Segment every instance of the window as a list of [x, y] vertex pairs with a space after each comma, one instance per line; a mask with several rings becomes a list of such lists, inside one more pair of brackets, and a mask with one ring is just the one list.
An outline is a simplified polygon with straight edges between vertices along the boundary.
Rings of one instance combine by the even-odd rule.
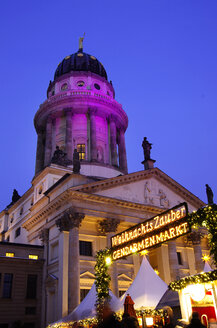
[[58, 243], [55, 243], [51, 245], [50, 258], [50, 260], [53, 260], [58, 258]]
[[61, 91], [63, 91], [68, 89], [68, 87], [67, 83], [64, 83], [61, 87]]
[[100, 90], [100, 88], [99, 84], [95, 83], [94, 86], [97, 90]]
[[24, 214], [23, 213], [23, 206], [20, 210], [20, 215]]
[[13, 274], [9, 273], [5, 273], [4, 276], [3, 289], [3, 293], [2, 297], [5, 298], [11, 298], [12, 288]]
[[36, 313], [36, 307], [26, 307], [25, 310], [25, 314], [28, 315], [35, 315]]
[[90, 290], [91, 289], [80, 289], [80, 302], [84, 299]]
[[182, 262], [181, 252], [177, 252], [178, 264], [180, 265], [184, 264]]
[[92, 242], [86, 241], [79, 241], [80, 255], [87, 256], [92, 256]]
[[29, 274], [27, 278], [27, 285], [26, 298], [29, 299], [34, 299], [36, 298], [37, 290], [37, 275], [31, 274]]
[[77, 84], [77, 86], [81, 87], [84, 86], [85, 82], [84, 84], [84, 81], [78, 81]]
[[5, 256], [8, 257], [14, 257], [15, 254], [11, 252], [6, 252]]
[[7, 323], [3, 324], [5, 323], [1, 324], [0, 323], [0, 328], [8, 328], [8, 324]]
[[38, 255], [29, 254], [29, 259], [38, 260]]
[[21, 228], [20, 227], [16, 229], [15, 232], [15, 238], [17, 238], [21, 233]]
[[9, 242], [10, 240], [10, 235], [8, 235], [6, 239], [6, 242]]
[[84, 160], [85, 158], [85, 144], [77, 144], [77, 151], [79, 154], [79, 160]]

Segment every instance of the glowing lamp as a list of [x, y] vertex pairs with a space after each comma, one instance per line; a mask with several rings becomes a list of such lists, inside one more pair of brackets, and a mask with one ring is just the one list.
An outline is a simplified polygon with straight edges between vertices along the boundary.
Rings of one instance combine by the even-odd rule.
[[106, 257], [105, 260], [107, 265], [110, 265], [112, 262], [111, 257]]
[[189, 285], [187, 288], [188, 291], [192, 299], [197, 302], [202, 301], [206, 294], [204, 285], [198, 284], [194, 284], [196, 285]]
[[205, 262], [208, 262], [210, 260], [210, 256], [205, 254], [202, 256], [202, 260]]
[[144, 251], [140, 252], [140, 255], [147, 255], [148, 253], [148, 251], [146, 250], [142, 250]]
[[157, 275], [159, 275], [159, 271], [156, 269], [154, 270]]
[[153, 319], [152, 317], [147, 317], [145, 318], [146, 324], [146, 326], [149, 327], [153, 326], [153, 322], [154, 324]]
[[142, 317], [137, 317], [139, 325], [139, 327], [143, 327], [143, 324]]

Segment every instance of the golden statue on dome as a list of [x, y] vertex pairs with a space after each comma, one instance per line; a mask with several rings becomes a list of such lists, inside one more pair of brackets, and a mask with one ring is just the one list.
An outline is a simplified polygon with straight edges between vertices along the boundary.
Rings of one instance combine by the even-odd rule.
[[84, 36], [79, 38], [79, 51], [83, 51], [83, 41], [85, 36], [85, 32], [84, 31]]

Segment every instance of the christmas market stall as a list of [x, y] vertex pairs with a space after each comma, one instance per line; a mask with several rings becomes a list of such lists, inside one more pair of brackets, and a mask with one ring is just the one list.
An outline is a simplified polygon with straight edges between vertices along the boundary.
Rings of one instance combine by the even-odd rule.
[[[80, 322], [82, 325], [87, 327], [97, 322], [96, 315], [96, 306], [95, 306], [97, 298], [96, 289], [95, 282], [86, 296], [82, 301], [70, 314], [58, 321], [49, 325], [49, 328], [55, 328], [72, 327], [74, 322]], [[115, 311], [117, 309], [113, 307], [113, 305], [117, 306], [119, 301], [117, 297], [110, 291], [109, 290], [111, 309]]]
[[122, 312], [126, 305], [126, 299], [130, 296], [131, 302], [133, 299], [133, 303], [140, 326], [141, 327], [145, 326], [148, 327], [153, 325], [158, 326], [158, 323], [165, 321], [165, 317], [167, 317], [167, 313], [162, 309], [155, 309], [160, 300], [164, 294], [168, 289], [167, 285], [157, 274], [150, 264], [147, 258], [144, 256], [139, 270], [132, 284], [125, 293], [120, 299], [120, 305], [119, 309], [116, 304], [114, 305], [117, 310]]
[[206, 263], [204, 267], [204, 271], [202, 273], [194, 275], [184, 277], [179, 280], [170, 283], [169, 288], [174, 291], [178, 291], [182, 316], [186, 321], [190, 321], [191, 316], [193, 312], [198, 312], [200, 318], [205, 325], [208, 326], [208, 322], [212, 321], [217, 320], [217, 270], [212, 270], [210, 266]]

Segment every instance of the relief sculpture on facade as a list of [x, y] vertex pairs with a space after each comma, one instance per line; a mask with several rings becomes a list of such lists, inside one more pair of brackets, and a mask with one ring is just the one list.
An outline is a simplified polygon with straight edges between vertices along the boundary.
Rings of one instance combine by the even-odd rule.
[[160, 206], [167, 208], [169, 208], [169, 201], [165, 193], [162, 189], [159, 189], [159, 193], [158, 194], [160, 198]]
[[148, 186], [148, 180], [145, 184], [144, 189], [144, 200], [145, 204], [150, 204], [154, 205], [154, 198], [152, 196], [151, 190]]

